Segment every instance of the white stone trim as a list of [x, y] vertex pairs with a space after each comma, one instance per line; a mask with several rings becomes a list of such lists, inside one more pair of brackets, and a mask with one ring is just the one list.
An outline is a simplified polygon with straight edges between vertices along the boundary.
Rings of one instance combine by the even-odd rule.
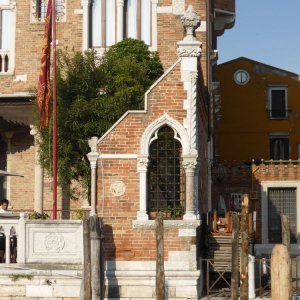
[[89, 23], [88, 17], [89, 13], [89, 10], [90, 0], [81, 0], [82, 12], [82, 50], [83, 52], [88, 50], [88, 41]]
[[139, 156], [136, 154], [104, 154], [100, 153], [99, 158], [104, 159], [135, 159]]
[[151, 10], [152, 14], [151, 16], [152, 20], [151, 23], [151, 42], [150, 51], [157, 51], [157, 18], [158, 0], [152, 0], [151, 3]]
[[157, 13], [163, 14], [172, 13], [173, 13], [173, 7], [171, 6], [161, 6], [157, 7]]
[[[262, 216], [261, 220], [261, 224], [262, 244], [267, 244], [269, 243], [268, 232], [268, 188], [288, 188], [286, 187], [292, 188], [296, 188], [296, 204], [297, 214], [296, 212], [297, 218], [297, 236], [299, 237], [300, 235], [300, 216], [300, 202], [300, 183], [299, 179], [294, 181], [262, 181], [261, 184], [261, 216]], [[299, 238], [298, 239], [298, 244], [299, 242]]]
[[180, 141], [178, 137], [177, 139], [181, 142], [183, 153], [181, 154], [188, 154], [190, 149], [189, 148], [189, 140], [188, 135], [186, 131], [182, 125], [179, 122], [172, 118], [166, 113], [165, 114], [151, 123], [145, 130], [142, 136], [140, 144], [140, 151], [141, 155], [145, 155], [148, 156], [149, 154], [149, 150], [150, 140], [152, 136], [161, 126], [166, 125], [170, 126], [180, 137]]
[[[201, 225], [201, 220], [164, 220], [164, 228], [172, 228], [191, 229], [195, 229]], [[133, 220], [132, 223], [132, 227], [135, 229], [151, 230], [155, 229], [155, 220]]]

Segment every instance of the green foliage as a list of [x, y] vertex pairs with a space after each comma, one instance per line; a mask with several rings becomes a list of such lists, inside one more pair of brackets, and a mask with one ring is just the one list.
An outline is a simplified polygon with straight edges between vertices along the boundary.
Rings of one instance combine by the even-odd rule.
[[83, 220], [84, 218], [84, 213], [82, 209], [77, 209], [76, 208], [75, 213], [74, 219], [79, 220]]
[[28, 216], [29, 219], [49, 219], [50, 217], [47, 213], [43, 213], [33, 212], [34, 213], [30, 213]]
[[[127, 110], [139, 109], [143, 107], [144, 92], [163, 74], [163, 69], [158, 57], [157, 53], [151, 53], [146, 45], [141, 41], [130, 39], [126, 39], [111, 47], [101, 60], [93, 51], [84, 53], [78, 52], [70, 54], [68, 51], [58, 52], [57, 69], [57, 111], [58, 133], [58, 171], [60, 184], [64, 187], [70, 184], [72, 180], [80, 181], [85, 188], [89, 187], [90, 171], [89, 165], [86, 155], [89, 151], [87, 140], [93, 136], [101, 137]], [[44, 166], [51, 174], [52, 146], [52, 134], [50, 127], [41, 131], [40, 158]]]
[[24, 274], [12, 274], [8, 276], [11, 278], [11, 281], [15, 281], [13, 282], [20, 280], [18, 279], [23, 279], [32, 280], [33, 276], [34, 275]]

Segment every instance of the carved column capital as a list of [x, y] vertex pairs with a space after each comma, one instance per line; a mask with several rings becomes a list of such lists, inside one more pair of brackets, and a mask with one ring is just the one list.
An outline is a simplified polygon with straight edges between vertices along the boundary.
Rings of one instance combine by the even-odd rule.
[[195, 156], [184, 156], [183, 158], [183, 162], [182, 164], [184, 168], [187, 173], [194, 173], [196, 168], [197, 168], [197, 157]]
[[137, 158], [137, 171], [140, 172], [147, 172], [147, 169], [149, 164], [149, 160], [147, 156], [141, 156]]

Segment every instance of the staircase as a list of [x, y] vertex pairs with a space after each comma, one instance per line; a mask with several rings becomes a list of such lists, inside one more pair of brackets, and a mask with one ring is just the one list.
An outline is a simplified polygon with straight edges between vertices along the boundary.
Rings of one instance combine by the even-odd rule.
[[231, 272], [232, 256], [232, 234], [230, 233], [227, 234], [223, 233], [211, 233], [208, 237], [208, 254], [207, 258], [211, 260], [210, 269], [211, 271], [226, 272]]

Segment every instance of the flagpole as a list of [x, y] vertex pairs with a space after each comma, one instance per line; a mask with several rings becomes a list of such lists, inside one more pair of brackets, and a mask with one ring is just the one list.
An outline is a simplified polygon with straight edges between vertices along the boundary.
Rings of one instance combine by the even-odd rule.
[[52, 210], [53, 215], [53, 219], [57, 219], [57, 111], [56, 78], [56, 0], [52, 0], [52, 24], [53, 36], [52, 40], [53, 50], [53, 212]]

